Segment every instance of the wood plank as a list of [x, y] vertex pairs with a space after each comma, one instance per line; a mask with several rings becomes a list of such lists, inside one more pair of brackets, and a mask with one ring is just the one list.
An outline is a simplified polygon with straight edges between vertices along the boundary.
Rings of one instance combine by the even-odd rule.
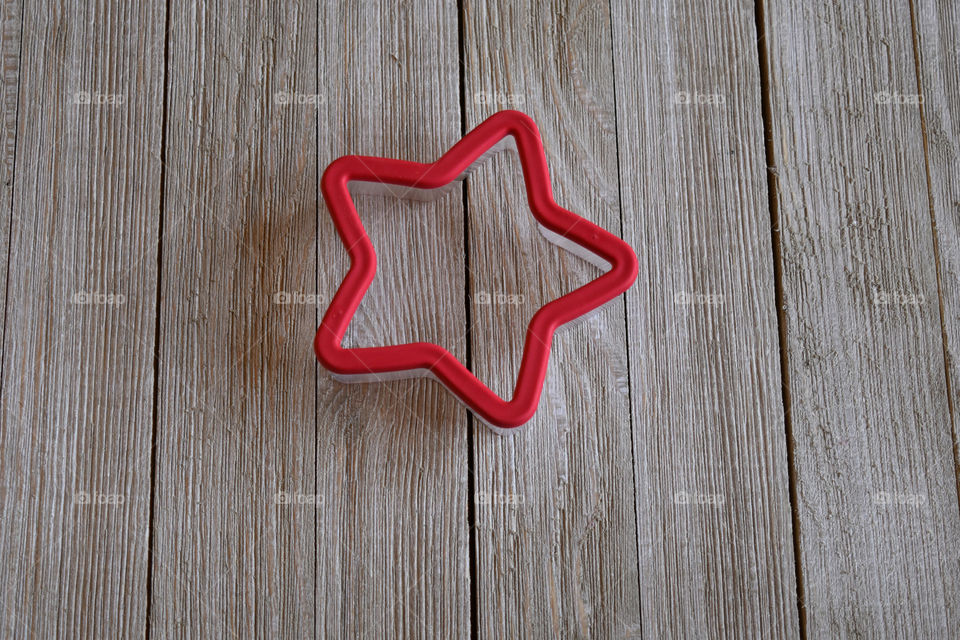
[[773, 259], [768, 203], [756, 29], [752, 2], [642, 3], [616, 1], [612, 6], [624, 237], [637, 249], [640, 262], [639, 284], [627, 293], [636, 472], [643, 632], [644, 637], [796, 637], [798, 624], [786, 440], [781, 389]]
[[[637, 558], [624, 308], [617, 300], [582, 323], [560, 332], [554, 340], [553, 353], [538, 413], [521, 434], [502, 439], [478, 423], [474, 434], [477, 605], [480, 637], [632, 637], [640, 631]], [[543, 138], [557, 202], [614, 233], [620, 231], [610, 18], [604, 4], [551, 3], [547, 8], [520, 7], [508, 1], [486, 3], [469, 0], [463, 3], [466, 120], [468, 129], [500, 109], [515, 107], [535, 118]], [[472, 358], [475, 374], [503, 398], [511, 395], [518, 371], [526, 327], [537, 308], [599, 275], [599, 270], [542, 239], [529, 211], [516, 155], [502, 154], [470, 176], [468, 188]]]
[[151, 636], [304, 637], [313, 633], [315, 539], [314, 398], [315, 363], [310, 348], [315, 327], [314, 304], [281, 304], [285, 293], [302, 302], [314, 292], [316, 213], [315, 103], [296, 97], [316, 95], [316, 6], [287, 0], [251, 6], [218, 2], [171, 4], [165, 162], [167, 166], [163, 228], [159, 386], [151, 618]]
[[960, 625], [960, 524], [928, 192], [909, 2], [889, 0], [869, 4], [825, 1], [779, 0], [766, 3], [765, 30], [768, 50], [774, 162], [779, 179], [776, 202], [781, 223], [781, 253], [798, 503], [799, 535], [808, 637], [864, 636], [949, 637]]
[[[96, 637], [143, 636], [147, 605], [154, 336], [161, 167], [159, 157], [164, 65], [162, 40], [165, 17], [163, 4], [97, 3], [71, 2], [59, 7], [26, 2], [22, 25], [17, 152], [11, 216], [10, 265], [0, 425], [0, 537], [2, 601], [0, 627], [5, 637], [52, 637], [63, 634]], [[9, 56], [4, 42], [4, 107], [8, 106]], [[10, 123], [5, 113], [2, 138], [7, 159]]]
[[[325, 637], [468, 637], [470, 632], [467, 502], [467, 412], [439, 384], [424, 380], [344, 386], [321, 370], [317, 390], [317, 492], [324, 497], [317, 521], [317, 631]], [[319, 64], [324, 105], [318, 120], [320, 167], [347, 153], [432, 161], [460, 138], [456, 5], [394, 0], [386, 3], [323, 4], [320, 15]], [[378, 255], [378, 273], [345, 337], [345, 346], [371, 346], [423, 340], [440, 344], [466, 361], [462, 199], [458, 194], [424, 204], [372, 196], [358, 197], [357, 208]], [[319, 208], [319, 293], [330, 299], [346, 272], [347, 257], [324, 205]]]
[[[924, 136], [931, 204], [939, 269], [940, 314], [943, 325], [946, 360], [948, 366], [950, 402], [955, 457], [959, 456], [960, 408], [960, 185], [957, 180], [960, 170], [960, 57], [957, 46], [960, 41], [960, 5], [924, 0], [917, 5], [914, 23], [917, 43], [920, 89], [924, 99], [921, 109], [924, 120]], [[960, 462], [956, 462], [959, 485], [960, 481]]]
[[[5, 0], [0, 6], [0, 311], [0, 349], [2, 349], [5, 323], [6, 294], [9, 253], [10, 213], [12, 204], [17, 125], [22, 7], [19, 0]], [[2, 385], [2, 357], [0, 357], [0, 385]]]

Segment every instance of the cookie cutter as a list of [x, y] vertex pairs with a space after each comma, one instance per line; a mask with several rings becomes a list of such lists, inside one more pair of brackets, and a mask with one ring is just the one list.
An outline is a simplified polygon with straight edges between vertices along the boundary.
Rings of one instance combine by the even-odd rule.
[[[385, 158], [351, 155], [336, 158], [326, 169], [321, 180], [321, 190], [338, 233], [351, 259], [349, 270], [329, 304], [313, 343], [318, 360], [340, 382], [373, 382], [408, 378], [429, 377], [441, 383], [494, 432], [502, 435], [513, 433], [533, 417], [539, 404], [555, 331], [562, 325], [589, 313], [628, 290], [639, 273], [636, 255], [624, 241], [587, 220], [564, 209], [554, 201], [541, 137], [534, 121], [524, 113], [509, 110], [497, 112], [468, 133], [432, 164]], [[481, 382], [448, 351], [436, 344], [423, 342], [378, 347], [342, 348], [344, 334], [376, 273], [376, 254], [349, 194], [354, 193], [386, 193], [403, 198], [433, 200], [459, 188], [458, 183], [489, 156], [506, 148], [513, 148], [520, 158], [529, 207], [545, 239], [599, 267], [604, 273], [571, 292], [542, 306], [533, 316], [527, 328], [520, 368], [511, 400], [504, 400]]]

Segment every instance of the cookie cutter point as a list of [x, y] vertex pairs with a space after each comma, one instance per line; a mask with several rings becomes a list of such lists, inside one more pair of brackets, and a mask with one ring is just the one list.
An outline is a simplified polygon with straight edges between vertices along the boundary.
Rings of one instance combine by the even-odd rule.
[[[634, 251], [619, 237], [559, 206], [554, 200], [541, 137], [533, 119], [521, 112], [509, 110], [497, 112], [472, 130], [434, 162], [425, 164], [403, 160], [355, 155], [341, 156], [328, 165], [321, 179], [321, 190], [338, 234], [350, 258], [349, 270], [330, 302], [316, 334], [314, 348], [318, 360], [338, 381], [351, 383], [429, 377], [443, 385], [496, 434], [509, 435], [531, 420], [537, 411], [546, 374], [553, 336], [557, 328], [593, 311], [624, 293], [636, 280], [639, 265]], [[506, 148], [515, 150], [520, 160], [529, 207], [542, 235], [550, 242], [585, 259], [604, 271], [597, 278], [539, 308], [527, 327], [520, 367], [511, 400], [504, 400], [476, 378], [463, 364], [439, 345], [421, 342], [379, 347], [345, 348], [341, 345], [348, 326], [376, 273], [376, 252], [360, 220], [350, 193], [376, 193], [425, 200], [436, 199], [458, 188], [458, 183], [489, 156]]]

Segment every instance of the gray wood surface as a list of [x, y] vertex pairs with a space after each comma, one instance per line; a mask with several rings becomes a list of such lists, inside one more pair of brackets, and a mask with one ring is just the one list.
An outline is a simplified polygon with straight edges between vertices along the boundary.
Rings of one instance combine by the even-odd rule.
[[151, 416], [160, 186], [160, 117], [163, 101], [163, 5], [72, 3], [61, 11], [42, 3], [25, 3], [18, 78], [9, 75], [10, 4], [4, 4], [3, 155], [8, 159], [10, 82], [19, 82], [15, 167], [4, 166], [5, 182], [16, 176], [13, 186], [0, 422], [0, 539], [2, 600], [0, 635], [7, 637], [113, 637], [143, 634], [146, 622], [149, 536]]
[[311, 293], [314, 286], [317, 187], [315, 106], [286, 104], [286, 94], [316, 94], [316, 6], [294, 2], [274, 2], [255, 8], [225, 2], [171, 6], [168, 36], [168, 67], [161, 295], [154, 502], [151, 637], [304, 637], [314, 633], [315, 507], [301, 501], [315, 493], [314, 365], [305, 349], [316, 330], [313, 309], [299, 304], [277, 304], [277, 293]]
[[[960, 4], [928, 1], [917, 4], [914, 17], [920, 92], [924, 99], [921, 109], [923, 132], [927, 158], [926, 166], [936, 255], [938, 260], [939, 311], [944, 333], [945, 356], [948, 367], [948, 398], [952, 421], [953, 451], [956, 461], [960, 452], [958, 424], [960, 405], [960, 179], [960, 48]], [[958, 484], [960, 488], [960, 462], [956, 462]]]
[[866, 636], [950, 637], [960, 628], [960, 522], [938, 298], [938, 288], [920, 108], [911, 101], [918, 88], [909, 3], [890, 0], [871, 4], [781, 0], [766, 3], [765, 30], [768, 51], [773, 142], [781, 236], [784, 302], [802, 579], [805, 596], [803, 614], [807, 637]]
[[[796, 0], [552, 2], [532, 8], [504, 0], [227, 3], [25, 3], [9, 0], [0, 11], [0, 637], [25, 637], [952, 637], [960, 626], [960, 475], [957, 435], [960, 377], [960, 8], [937, 0]], [[343, 153], [432, 161], [487, 116], [506, 107], [528, 112], [540, 126], [557, 203], [624, 237], [639, 253], [639, 283], [622, 299], [557, 335], [539, 413], [522, 434], [499, 439], [431, 380], [343, 386], [317, 365], [311, 347], [317, 324], [349, 264], [318, 190], [322, 169]], [[598, 271], [543, 240], [532, 224], [515, 155], [502, 153], [474, 173], [461, 191], [428, 203], [358, 195], [356, 205], [378, 253], [378, 274], [346, 336], [347, 347], [425, 340], [444, 345], [504, 397], [514, 387], [525, 327], [536, 308], [591, 279]]]
[[[632, 543], [635, 519], [624, 308], [618, 299], [583, 322], [557, 333], [538, 413], [521, 434], [503, 440], [479, 424], [474, 436], [477, 605], [480, 637], [633, 637], [640, 630], [636, 547]], [[500, 109], [514, 107], [532, 116], [541, 130], [557, 203], [615, 233], [620, 227], [609, 12], [604, 4], [552, 3], [548, 8], [468, 0], [463, 6], [466, 121], [469, 129]], [[512, 396], [527, 326], [536, 309], [598, 276], [600, 270], [546, 241], [537, 230], [527, 204], [517, 155], [502, 154], [470, 176], [468, 188], [472, 361], [476, 375], [502, 397]]]
[[[0, 309], [6, 309], [6, 293], [9, 252], [10, 213], [12, 204], [13, 188], [15, 169], [16, 135], [18, 104], [22, 7], [19, 1], [8, 1], [0, 4]], [[3, 344], [5, 314], [0, 312], [0, 345]], [[0, 357], [0, 385], [2, 385], [2, 357]]]
[[624, 238], [637, 250], [640, 263], [639, 283], [627, 293], [636, 470], [643, 637], [784, 637], [797, 635], [797, 606], [774, 285], [755, 25], [751, 3], [651, 3], [615, 2], [613, 13]]
[[[426, 380], [343, 386], [321, 369], [317, 385], [317, 493], [324, 500], [317, 514], [317, 633], [327, 637], [467, 637], [470, 633], [470, 586], [467, 475], [467, 423], [465, 410], [439, 384]], [[400, 1], [339, 8], [327, 3], [320, 11], [319, 65], [324, 107], [318, 111], [319, 161], [323, 167], [340, 155], [355, 154], [433, 161], [460, 138], [457, 18], [455, 5]], [[356, 207], [378, 255], [378, 274], [361, 304], [343, 343], [347, 346], [372, 346], [422, 340], [441, 344], [462, 361], [467, 358], [462, 199], [458, 193], [433, 202], [420, 203], [379, 196], [357, 196]], [[346, 272], [347, 256], [323, 205], [318, 228], [318, 292], [329, 301]]]

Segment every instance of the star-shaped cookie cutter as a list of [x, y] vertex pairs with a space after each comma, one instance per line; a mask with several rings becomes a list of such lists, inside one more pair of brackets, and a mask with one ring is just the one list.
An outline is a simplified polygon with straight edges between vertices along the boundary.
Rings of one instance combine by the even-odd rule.
[[[368, 382], [428, 376], [441, 383], [495, 432], [507, 435], [530, 420], [537, 410], [548, 365], [553, 334], [562, 325], [588, 313], [624, 293], [636, 279], [638, 268], [636, 255], [624, 241], [587, 220], [564, 209], [554, 201], [540, 134], [532, 118], [518, 111], [500, 111], [481, 123], [433, 163], [424, 164], [402, 160], [351, 155], [338, 158], [325, 169], [320, 188], [352, 265], [330, 303], [317, 332], [313, 345], [319, 362], [341, 382]], [[349, 192], [373, 192], [420, 199], [436, 199], [451, 190], [479, 163], [496, 151], [511, 146], [517, 151], [522, 168], [529, 207], [546, 239], [592, 263], [605, 272], [601, 276], [539, 308], [528, 325], [521, 363], [512, 398], [505, 401], [481, 382], [449, 352], [437, 344], [421, 342], [379, 347], [342, 348], [344, 334], [376, 273], [376, 255]]]

